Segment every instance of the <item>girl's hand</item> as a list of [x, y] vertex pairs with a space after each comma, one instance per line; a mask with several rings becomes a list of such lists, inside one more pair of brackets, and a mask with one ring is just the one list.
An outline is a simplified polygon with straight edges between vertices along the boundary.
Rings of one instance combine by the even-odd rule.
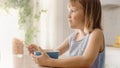
[[36, 49], [42, 53], [40, 54], [42, 55], [38, 56], [32, 54], [33, 59], [37, 65], [38, 64], [40, 66], [47, 66], [47, 62], [48, 64], [50, 60], [51, 59], [44, 50], [39, 47]]
[[28, 48], [29, 54], [34, 54], [35, 51], [38, 51], [38, 46], [34, 44], [31, 44]]

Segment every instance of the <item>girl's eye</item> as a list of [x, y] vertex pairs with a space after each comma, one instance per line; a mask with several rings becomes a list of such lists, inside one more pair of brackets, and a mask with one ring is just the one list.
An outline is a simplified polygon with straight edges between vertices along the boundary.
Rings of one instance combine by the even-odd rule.
[[70, 12], [75, 12], [75, 10], [70, 10]]
[[71, 10], [71, 12], [74, 12], [74, 10]]
[[68, 12], [73, 13], [71, 12], [76, 12], [76, 9], [70, 9], [69, 7]]

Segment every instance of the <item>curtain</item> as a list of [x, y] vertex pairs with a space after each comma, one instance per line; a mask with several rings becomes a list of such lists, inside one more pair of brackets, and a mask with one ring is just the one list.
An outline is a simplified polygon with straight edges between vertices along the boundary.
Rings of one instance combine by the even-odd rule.
[[54, 49], [61, 44], [61, 42], [65, 41], [64, 40], [71, 32], [70, 27], [69, 29], [66, 16], [67, 14], [67, 1], [61, 0], [41, 0], [41, 7], [42, 9], [46, 9], [47, 11], [48, 12], [44, 13], [41, 14], [40, 25], [39, 30], [40, 28], [40, 32], [39, 36], [40, 35], [39, 37], [40, 43], [39, 43], [42, 48], [47, 48]]
[[56, 0], [43, 0], [45, 1], [42, 0], [41, 3], [41, 8], [47, 10], [47, 12], [46, 13], [42, 13], [41, 16], [41, 17], [40, 21], [41, 19], [40, 24], [40, 28], [39, 26], [40, 32], [40, 46], [43, 48], [52, 48], [54, 46], [55, 42], [54, 42], [56, 38], [55, 39], [56, 35], [56, 31], [55, 33], [56, 25], [55, 27], [56, 23], [56, 9], [55, 11], [56, 7], [55, 8], [56, 4]]

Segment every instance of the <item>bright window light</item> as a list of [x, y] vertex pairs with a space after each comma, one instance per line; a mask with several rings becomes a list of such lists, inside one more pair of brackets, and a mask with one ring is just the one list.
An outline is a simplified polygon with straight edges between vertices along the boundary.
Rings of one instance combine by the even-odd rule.
[[14, 66], [13, 62], [12, 47], [12, 41], [13, 37], [18, 37], [19, 35], [19, 31], [18, 26], [17, 22], [18, 24], [18, 11], [13, 9], [11, 9], [10, 8], [9, 13], [6, 12], [1, 9], [0, 10], [0, 68], [13, 68], [13, 64]]

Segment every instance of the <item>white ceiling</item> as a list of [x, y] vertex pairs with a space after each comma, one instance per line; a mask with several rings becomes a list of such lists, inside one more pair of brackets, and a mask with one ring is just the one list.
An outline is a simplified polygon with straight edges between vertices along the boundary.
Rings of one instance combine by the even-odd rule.
[[102, 7], [105, 8], [110, 9], [114, 9], [120, 7], [120, 0], [101, 0]]
[[107, 4], [111, 5], [110, 4], [116, 5], [120, 5], [120, 0], [101, 0], [102, 5], [109, 5]]

